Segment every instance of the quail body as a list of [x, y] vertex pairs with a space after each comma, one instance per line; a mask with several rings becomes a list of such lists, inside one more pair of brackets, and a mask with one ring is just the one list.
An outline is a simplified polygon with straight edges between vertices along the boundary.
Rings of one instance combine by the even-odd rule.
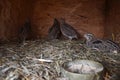
[[61, 33], [60, 28], [60, 24], [56, 18], [55, 17], [54, 22], [51, 28], [49, 29], [48, 34], [48, 39], [59, 39]]
[[19, 32], [19, 41], [20, 43], [25, 41], [31, 32], [32, 31], [31, 28], [31, 24], [30, 20], [26, 20], [26, 21], [20, 29]]
[[65, 22], [65, 19], [61, 18], [60, 21], [60, 28], [62, 35], [66, 37], [71, 40], [74, 39], [78, 39], [78, 33], [77, 32], [72, 26]]
[[117, 43], [111, 40], [105, 40], [106, 44], [111, 47], [108, 48], [110, 48], [110, 52], [116, 53], [120, 52], [120, 45]]
[[105, 52], [116, 53], [120, 52], [120, 46], [116, 43], [110, 40], [104, 40], [95, 38], [93, 34], [85, 34], [84, 36], [86, 39], [86, 46], [91, 49], [94, 49], [98, 51]]

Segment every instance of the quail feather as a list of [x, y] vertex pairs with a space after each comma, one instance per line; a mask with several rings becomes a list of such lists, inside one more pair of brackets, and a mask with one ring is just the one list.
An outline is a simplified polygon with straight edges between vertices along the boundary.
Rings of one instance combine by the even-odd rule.
[[96, 38], [95, 37], [93, 34], [89, 33], [85, 34], [84, 36], [86, 39], [86, 46], [91, 49], [97, 50], [98, 51], [105, 52], [116, 53], [120, 52], [120, 46], [116, 43], [111, 40], [104, 40]]
[[119, 53], [120, 51], [120, 45], [117, 43], [111, 40], [105, 40], [106, 43], [109, 47], [110, 45], [110, 52], [117, 53]]
[[48, 34], [48, 39], [59, 39], [59, 38], [61, 34], [60, 28], [60, 24], [56, 18], [55, 17], [54, 22], [51, 28], [49, 29]]
[[65, 19], [61, 18], [60, 21], [60, 28], [62, 35], [66, 37], [71, 40], [74, 39], [78, 39], [78, 33], [77, 32], [72, 26], [65, 22]]
[[19, 33], [19, 41], [20, 43], [25, 41], [30, 33], [31, 33], [32, 29], [31, 28], [31, 23], [29, 19], [27, 19], [23, 25], [19, 30], [18, 35]]

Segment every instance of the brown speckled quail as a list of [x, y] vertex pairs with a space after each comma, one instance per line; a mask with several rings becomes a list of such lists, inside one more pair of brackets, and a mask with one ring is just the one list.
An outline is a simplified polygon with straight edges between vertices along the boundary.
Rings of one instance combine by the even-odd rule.
[[31, 28], [31, 23], [29, 19], [26, 20], [26, 21], [21, 28], [20, 28], [18, 33], [19, 37], [19, 43], [24, 42], [27, 38], [31, 32], [32, 31]]
[[110, 40], [104, 40], [95, 38], [94, 35], [89, 33], [90, 34], [85, 34], [84, 36], [86, 39], [86, 46], [91, 49], [94, 49], [99, 51], [104, 52], [116, 53], [120, 52], [120, 46], [116, 43]]
[[62, 35], [66, 37], [71, 40], [74, 39], [78, 39], [78, 33], [77, 32], [72, 26], [65, 22], [65, 19], [62, 18], [58, 21], [60, 21], [60, 27]]
[[52, 40], [53, 39], [59, 39], [61, 34], [60, 28], [60, 24], [56, 18], [55, 17], [54, 22], [51, 28], [49, 29], [48, 34], [48, 39]]

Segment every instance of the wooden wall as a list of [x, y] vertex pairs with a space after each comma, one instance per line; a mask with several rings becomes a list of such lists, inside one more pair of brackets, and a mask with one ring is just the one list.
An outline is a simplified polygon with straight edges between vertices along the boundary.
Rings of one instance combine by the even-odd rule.
[[5, 41], [14, 40], [16, 39], [18, 35], [18, 31], [21, 26], [22, 25], [23, 25], [25, 20], [26, 20], [27, 17], [30, 17], [32, 12], [31, 13], [32, 7], [32, 1], [28, 0], [0, 0], [0, 40]]
[[110, 38], [112, 37], [112, 34], [114, 34], [114, 37], [118, 39], [119, 39], [120, 42], [120, 0], [107, 0], [107, 2], [106, 9], [107, 7], [106, 12], [106, 18], [105, 22], [106, 20], [105, 25], [105, 37]]
[[120, 30], [119, 24], [120, 20], [119, 21], [120, 13], [120, 9], [119, 11], [120, 5], [119, 6], [120, 1], [118, 0], [0, 0], [0, 40], [4, 41], [15, 40], [17, 39], [18, 35], [18, 31], [20, 28], [24, 23], [27, 18], [30, 18], [32, 26], [33, 39], [34, 38], [45, 38], [47, 35], [48, 30], [51, 26], [53, 23], [53, 19], [56, 18], [61, 18], [61, 17], [65, 18], [67, 22], [75, 28], [80, 34], [84, 34], [85, 32], [89, 32], [94, 34], [98, 37], [100, 38], [107, 37], [111, 37], [111, 33], [113, 33], [118, 34]]

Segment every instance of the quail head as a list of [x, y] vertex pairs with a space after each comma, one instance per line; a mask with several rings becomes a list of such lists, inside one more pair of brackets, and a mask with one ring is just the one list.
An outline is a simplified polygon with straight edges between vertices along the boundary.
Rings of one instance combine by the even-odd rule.
[[56, 18], [55, 17], [54, 22], [51, 28], [49, 29], [48, 34], [48, 39], [51, 39], [49, 40], [54, 39], [59, 39], [61, 34], [60, 28], [60, 24]]
[[97, 39], [93, 36], [95, 35], [88, 33], [90, 34], [85, 34], [84, 36], [86, 40], [86, 46], [91, 49], [94, 49], [99, 51], [100, 49], [99, 50], [100, 46], [102, 49], [102, 45], [103, 41], [99, 39]]
[[86, 39], [86, 45], [88, 48], [97, 50], [103, 52], [117, 53], [120, 51], [120, 47], [114, 42], [110, 40], [105, 40], [94, 38], [96, 37], [92, 34], [85, 34], [84, 36]]
[[65, 22], [65, 19], [61, 18], [60, 21], [60, 28], [62, 35], [66, 37], [71, 40], [74, 39], [78, 39], [78, 33], [77, 32], [72, 26]]
[[26, 21], [20, 29], [19, 32], [19, 42], [21, 42], [25, 41], [31, 32], [32, 31], [31, 28], [31, 23], [29, 19], [26, 20]]
[[86, 38], [87, 42], [89, 42], [95, 39], [94, 35], [90, 33], [86, 34], [84, 34], [84, 38]]

